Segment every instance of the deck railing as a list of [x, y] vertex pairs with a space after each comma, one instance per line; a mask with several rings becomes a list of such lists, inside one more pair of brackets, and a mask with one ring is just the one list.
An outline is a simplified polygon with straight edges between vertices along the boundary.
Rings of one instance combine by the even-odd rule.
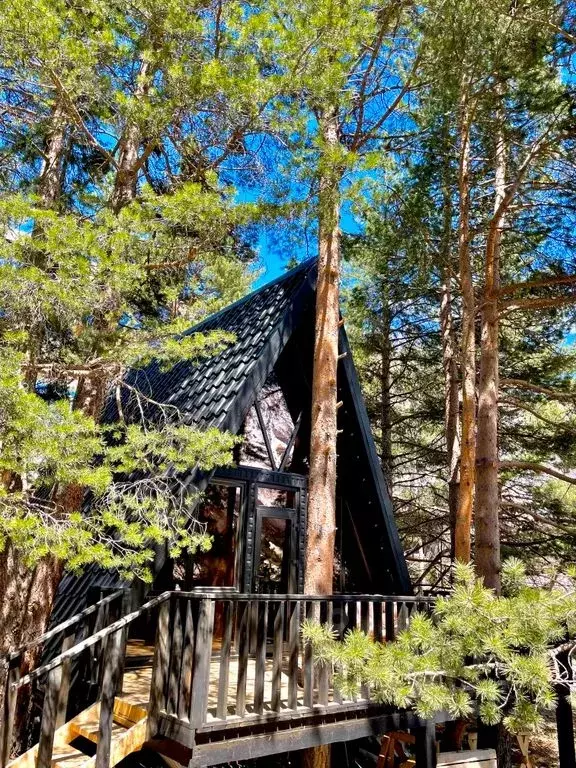
[[[301, 631], [303, 618], [314, 618], [332, 625], [340, 638], [351, 628], [358, 627], [384, 642], [393, 639], [408, 624], [414, 611], [429, 610], [433, 601], [428, 598], [343, 595], [324, 597], [300, 595], [251, 595], [213, 592], [165, 592], [143, 606], [83, 638], [28, 674], [11, 676], [6, 683], [4, 707], [0, 721], [0, 768], [9, 762], [13, 745], [16, 704], [19, 694], [35, 683], [44, 692], [35, 761], [37, 768], [50, 768], [58, 729], [77, 713], [82, 679], [76, 688], [70, 686], [70, 673], [78, 664], [81, 669], [87, 658], [100, 672], [90, 703], [99, 702], [95, 768], [106, 768], [110, 765], [115, 699], [122, 689], [129, 632], [139, 626], [147, 614], [157, 626], [152, 668], [144, 675], [146, 691], [138, 691], [147, 710], [146, 737], [166, 736], [186, 747], [194, 746], [194, 732], [226, 729], [277, 719], [305, 717], [367, 707], [367, 691], [361, 691], [357, 701], [344, 701], [332, 684], [330, 669], [314, 665], [310, 647], [303, 645]], [[67, 626], [79, 629], [81, 622]]]
[[339, 639], [350, 629], [358, 627], [380, 641], [391, 641], [409, 622], [415, 611], [429, 611], [433, 602], [431, 598], [342, 595], [323, 597], [300, 595], [263, 595], [196, 593], [172, 593], [171, 598], [160, 609], [153, 684], [154, 698], [150, 708], [152, 717], [161, 719], [161, 730], [182, 740], [183, 728], [208, 730], [236, 726], [242, 721], [256, 722], [263, 719], [291, 717], [308, 713], [366, 706], [369, 691], [362, 689], [356, 701], [345, 701], [332, 684], [331, 669], [314, 664], [311, 647], [302, 643], [301, 626], [305, 617], [332, 625]]
[[97, 628], [84, 638], [84, 621], [99, 613], [98, 606], [95, 611], [90, 608], [69, 620], [49, 633], [51, 638], [56, 631], [64, 634], [64, 638], [71, 637], [73, 629], [80, 640], [70, 646], [66, 643], [62, 651], [49, 661], [21, 676], [18, 664], [22, 648], [12, 654], [11, 664], [4, 692], [4, 698], [0, 722], [0, 764], [2, 768], [13, 758], [15, 716], [19, 695], [33, 685], [39, 686], [43, 694], [36, 762], [37, 768], [51, 768], [55, 734], [59, 728], [63, 728], [72, 708], [74, 715], [79, 703], [73, 700], [80, 693], [77, 689], [71, 693], [71, 679], [74, 668], [78, 665], [88, 672], [90, 679], [96, 674], [96, 680], [79, 680], [79, 687], [86, 689], [86, 682], [95, 682], [89, 702], [84, 699], [85, 690], [81, 691], [82, 706], [100, 700], [99, 733], [95, 764], [97, 768], [107, 768], [109, 764], [113, 717], [114, 701], [122, 680], [128, 628], [145, 614], [153, 613], [159, 605], [169, 601], [171, 592], [165, 592], [136, 610], [111, 623], [108, 608], [119, 598], [116, 593], [103, 600], [106, 625], [102, 628]]

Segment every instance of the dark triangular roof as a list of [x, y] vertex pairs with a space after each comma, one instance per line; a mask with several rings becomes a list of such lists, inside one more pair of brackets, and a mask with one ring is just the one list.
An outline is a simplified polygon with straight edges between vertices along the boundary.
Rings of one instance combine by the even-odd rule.
[[[123, 393], [123, 416], [129, 418], [132, 408], [139, 419], [143, 408], [153, 420], [157, 415], [157, 407], [152, 402], [165, 403], [178, 409], [170, 412], [170, 417], [202, 428], [213, 426], [237, 434], [271, 372], [279, 373], [293, 414], [306, 413], [301, 431], [303, 442], [309, 439], [309, 418], [311, 389], [317, 260], [309, 260], [190, 329], [189, 334], [214, 329], [229, 331], [235, 334], [236, 340], [218, 355], [195, 361], [183, 361], [164, 372], [156, 362], [129, 375], [128, 382], [150, 399], [150, 404], [142, 401], [138, 407], [130, 399], [130, 390]], [[341, 503], [346, 507], [347, 533], [355, 537], [362, 555], [366, 589], [407, 594], [411, 593], [411, 584], [390, 501], [346, 334], [343, 327], [340, 332], [340, 352], [346, 352], [339, 363], [338, 396], [343, 404], [338, 416], [342, 429], [338, 441], [338, 480]], [[210, 480], [208, 475], [193, 471], [187, 480], [201, 488]], [[116, 397], [109, 399], [107, 420], [116, 419]]]
[[[289, 337], [295, 320], [313, 299], [316, 270], [316, 260], [312, 258], [190, 329], [189, 334], [217, 329], [234, 333], [237, 339], [218, 355], [195, 361], [183, 361], [165, 372], [155, 363], [130, 375], [129, 383], [152, 400], [176, 407], [183, 422], [203, 427], [214, 426], [234, 432], [238, 430], [247, 412]], [[125, 412], [130, 410], [130, 396], [126, 395]], [[153, 419], [154, 406], [150, 406], [150, 415]]]
[[[313, 258], [192, 328], [188, 333], [219, 329], [234, 333], [237, 340], [218, 355], [198, 361], [184, 361], [165, 372], [155, 363], [134, 374], [131, 383], [153, 400], [175, 406], [182, 421], [202, 427], [215, 426], [235, 433], [239, 431], [249, 410], [289, 341], [302, 349], [306, 338], [308, 345], [313, 335], [317, 261]], [[354, 494], [354, 508], [349, 512], [355, 519], [354, 528], [361, 539], [371, 583], [376, 589], [385, 584], [394, 585], [395, 591], [406, 593], [412, 589], [392, 510], [392, 505], [382, 473], [357, 375], [346, 334], [342, 328], [340, 339], [340, 350], [347, 353], [339, 366], [339, 396], [344, 402], [340, 418], [345, 428], [339, 443], [340, 465], [338, 471], [348, 488], [356, 483], [358, 487]], [[309, 365], [297, 369], [294, 356], [289, 353], [288, 376], [291, 386], [301, 390], [298, 408], [305, 408], [310, 396], [310, 377], [311, 355], [308, 351], [304, 357], [310, 357]], [[208, 480], [195, 475], [194, 482], [202, 485]]]

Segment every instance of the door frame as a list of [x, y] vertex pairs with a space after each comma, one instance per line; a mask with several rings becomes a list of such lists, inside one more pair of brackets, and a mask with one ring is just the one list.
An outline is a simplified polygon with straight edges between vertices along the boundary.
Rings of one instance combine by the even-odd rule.
[[258, 539], [256, 528], [258, 514], [257, 495], [257, 486], [266, 486], [295, 491], [294, 507], [288, 508], [279, 507], [267, 508], [279, 513], [292, 511], [295, 517], [292, 535], [294, 546], [291, 567], [294, 571], [293, 582], [297, 593], [303, 593], [306, 531], [307, 478], [299, 474], [275, 471], [239, 465], [233, 468], [223, 468], [215, 471], [210, 481], [216, 483], [224, 481], [230, 484], [244, 485], [243, 519], [238, 531], [238, 538], [236, 543], [237, 561], [237, 579], [239, 590], [248, 594], [253, 592]]
[[297, 591], [297, 559], [298, 535], [297, 524], [298, 512], [297, 508], [291, 508], [256, 506], [255, 510], [256, 514], [253, 569], [252, 580], [252, 590], [256, 592], [256, 583], [262, 545], [262, 524], [264, 518], [282, 519], [290, 522], [288, 548], [284, 547], [283, 556], [288, 556], [287, 593], [292, 594]]

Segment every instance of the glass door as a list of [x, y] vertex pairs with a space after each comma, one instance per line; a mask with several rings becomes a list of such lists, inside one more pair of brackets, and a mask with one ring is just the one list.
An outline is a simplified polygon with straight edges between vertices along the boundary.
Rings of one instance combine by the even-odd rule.
[[[217, 488], [206, 490], [205, 507], [201, 515], [214, 539], [212, 550], [204, 555], [196, 554], [195, 585], [215, 584], [221, 588], [235, 588], [245, 593], [276, 594], [295, 594], [303, 591], [303, 556], [305, 545], [306, 477], [294, 474], [240, 466], [219, 470], [210, 483]], [[212, 577], [217, 570], [217, 580]]]
[[266, 594], [284, 594], [296, 592], [295, 575], [295, 510], [278, 510], [258, 509], [256, 520], [256, 543], [254, 577], [254, 592]]

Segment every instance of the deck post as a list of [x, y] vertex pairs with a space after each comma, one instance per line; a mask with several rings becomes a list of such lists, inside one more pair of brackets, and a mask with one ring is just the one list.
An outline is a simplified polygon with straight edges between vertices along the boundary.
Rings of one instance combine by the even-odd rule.
[[189, 720], [192, 727], [196, 728], [204, 723], [207, 710], [210, 675], [215, 609], [215, 600], [210, 598], [202, 598], [199, 603], [193, 663], [193, 672], [191, 694], [191, 703]]
[[44, 697], [41, 724], [41, 728], [38, 746], [37, 763], [37, 768], [49, 768], [52, 764], [52, 757], [56, 724], [57, 712], [59, 705], [59, 694], [62, 676], [62, 664], [49, 671]]
[[123, 663], [124, 643], [124, 632], [121, 628], [107, 638], [105, 646], [105, 654], [102, 687], [100, 702], [100, 712], [97, 747], [95, 759], [95, 768], [109, 768], [111, 755], [111, 746], [115, 698], [118, 688]]
[[[71, 679], [72, 663], [72, 659], [67, 659], [62, 664], [62, 670], [56, 717], [56, 728], [62, 726], [66, 721], [69, 694]], [[76, 642], [76, 627], [75, 625], [68, 629], [62, 640], [61, 648], [61, 652], [65, 652], [72, 648]]]
[[424, 726], [414, 729], [414, 734], [416, 738], [415, 747], [416, 765], [420, 768], [436, 768], [437, 763], [436, 740], [435, 723], [427, 720]]
[[558, 700], [556, 710], [557, 737], [558, 741], [559, 759], [559, 764], [560, 768], [576, 768], [576, 755], [574, 739], [573, 715], [570, 697], [570, 687], [565, 684], [557, 684], [555, 688]]
[[165, 600], [160, 606], [158, 614], [158, 620], [155, 645], [147, 723], [147, 739], [153, 738], [157, 735], [161, 710], [165, 708], [166, 680], [167, 682], [169, 655], [169, 641], [168, 634], [169, 630], [171, 601]]

